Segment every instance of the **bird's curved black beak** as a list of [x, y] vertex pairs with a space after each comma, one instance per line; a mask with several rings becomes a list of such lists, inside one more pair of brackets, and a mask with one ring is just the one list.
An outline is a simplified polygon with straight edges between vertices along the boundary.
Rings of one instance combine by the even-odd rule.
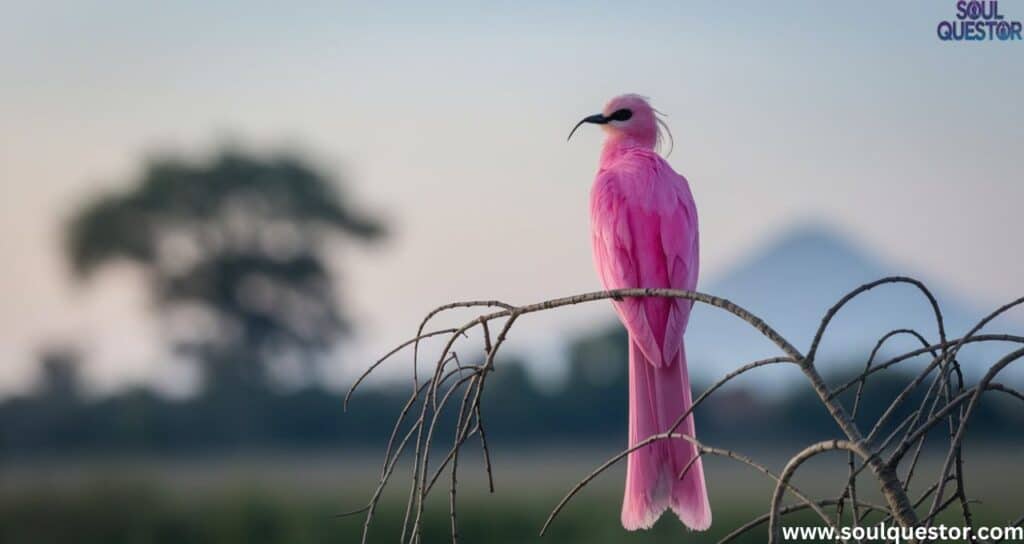
[[595, 114], [584, 118], [576, 124], [568, 136], [567, 141], [569, 141], [574, 133], [581, 125], [585, 123], [600, 124], [606, 124], [611, 120], [602, 114]]

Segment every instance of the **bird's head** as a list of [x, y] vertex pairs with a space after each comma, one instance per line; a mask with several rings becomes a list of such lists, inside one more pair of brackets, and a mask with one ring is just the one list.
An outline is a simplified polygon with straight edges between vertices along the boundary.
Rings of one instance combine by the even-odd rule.
[[661, 138], [661, 129], [668, 130], [664, 123], [658, 116], [658, 112], [651, 106], [646, 98], [637, 94], [624, 94], [611, 99], [605, 106], [602, 113], [591, 115], [579, 121], [570, 133], [569, 139], [583, 123], [600, 124], [607, 134], [609, 141], [652, 149], [659, 145]]

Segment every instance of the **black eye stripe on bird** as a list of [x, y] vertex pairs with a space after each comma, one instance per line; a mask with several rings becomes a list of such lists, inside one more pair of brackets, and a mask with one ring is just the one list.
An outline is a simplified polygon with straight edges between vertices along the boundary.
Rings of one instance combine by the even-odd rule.
[[614, 121], [624, 121], [628, 120], [632, 117], [633, 113], [630, 109], [619, 109], [611, 114], [608, 118]]

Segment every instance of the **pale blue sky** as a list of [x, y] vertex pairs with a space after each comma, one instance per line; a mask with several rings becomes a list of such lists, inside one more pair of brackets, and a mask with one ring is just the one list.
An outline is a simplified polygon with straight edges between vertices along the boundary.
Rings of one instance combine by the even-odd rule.
[[[27, 383], [36, 349], [47, 340], [79, 342], [90, 356], [90, 383], [101, 389], [160, 375], [184, 380], [161, 352], [137, 279], [127, 270], [113, 270], [79, 293], [70, 284], [57, 247], [60, 222], [82, 198], [129, 180], [145, 155], [165, 148], [197, 153], [229, 139], [257, 148], [300, 147], [346, 177], [357, 197], [394, 220], [395, 238], [386, 246], [373, 251], [348, 250], [347, 284], [365, 339], [346, 360], [350, 368], [408, 334], [425, 309], [452, 298], [501, 297], [520, 303], [599, 287], [590, 266], [586, 202], [601, 137], [596, 129], [563, 141], [574, 122], [620, 92], [646, 93], [667, 117], [677, 143], [669, 161], [689, 178], [702, 215], [704, 282], [773, 233], [806, 218], [826, 219], [887, 259], [987, 304], [1019, 295], [1024, 264], [1020, 256], [1021, 138], [1024, 134], [1024, 43], [942, 43], [935, 36], [935, 24], [954, 15], [954, 2], [734, 2], [583, 3], [326, 3], [302, 6], [243, 2], [205, 3], [82, 2], [4, 5], [0, 28], [0, 242], [11, 260], [0, 272], [0, 389]], [[527, 322], [514, 346], [545, 353], [556, 344], [556, 331], [579, 330], [612, 316], [605, 306], [593, 306]], [[1024, 1], [999, 3], [1008, 19], [1024, 19]]]

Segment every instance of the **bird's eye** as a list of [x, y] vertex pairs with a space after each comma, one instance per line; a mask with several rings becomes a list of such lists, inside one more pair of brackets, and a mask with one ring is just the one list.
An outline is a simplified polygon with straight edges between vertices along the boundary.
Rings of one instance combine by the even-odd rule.
[[619, 109], [611, 114], [609, 117], [610, 120], [617, 121], [625, 121], [630, 119], [633, 114], [631, 110], [627, 109]]

